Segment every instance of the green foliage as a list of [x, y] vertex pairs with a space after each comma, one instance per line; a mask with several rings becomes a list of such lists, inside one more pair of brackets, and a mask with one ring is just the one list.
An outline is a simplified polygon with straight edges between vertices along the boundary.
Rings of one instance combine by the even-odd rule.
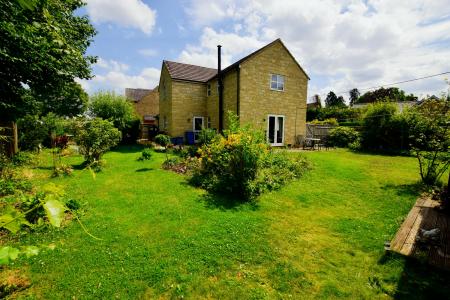
[[342, 127], [337, 127], [331, 130], [330, 133], [328, 140], [331, 145], [339, 147], [347, 147], [351, 144], [355, 143], [359, 140], [359, 136], [358, 132], [354, 129], [350, 127], [344, 127], [340, 126]]
[[345, 102], [343, 97], [341, 96], [338, 97], [333, 91], [330, 91], [327, 96], [325, 100], [326, 107], [346, 107]]
[[139, 119], [135, 113], [134, 108], [131, 102], [127, 100], [125, 96], [119, 95], [109, 91], [110, 92], [99, 92], [90, 97], [89, 112], [96, 117], [111, 121], [115, 127], [121, 131], [122, 135], [122, 141], [127, 143], [136, 141], [140, 123]]
[[[64, 107], [67, 98], [58, 91], [69, 86], [73, 87], [75, 78], [87, 79], [91, 77], [91, 64], [95, 63], [97, 58], [85, 55], [87, 48], [90, 44], [95, 33], [95, 29], [90, 23], [88, 17], [76, 13], [85, 3], [80, 0], [41, 0], [33, 1], [34, 5], [24, 7], [33, 7], [33, 9], [24, 9], [22, 5], [31, 1], [20, 0], [22, 1], [0, 1], [0, 8], [0, 79], [2, 86], [0, 93], [0, 119], [15, 120], [28, 113], [35, 112], [43, 106], [47, 106], [48, 110]], [[43, 104], [43, 99], [51, 99], [51, 105]]]
[[224, 136], [218, 135], [214, 138], [210, 144], [203, 145], [198, 151], [201, 155], [199, 168], [194, 171], [191, 181], [194, 185], [200, 186], [213, 193], [232, 194], [237, 196], [244, 201], [253, 199], [266, 190], [275, 189], [295, 177], [300, 176], [303, 170], [303, 162], [290, 160], [287, 156], [273, 152], [269, 145], [267, 144], [263, 133], [247, 127], [238, 127], [236, 118], [229, 118], [229, 130], [224, 132]]
[[396, 87], [386, 88], [382, 87], [373, 91], [369, 91], [365, 93], [357, 99], [357, 101], [352, 103], [365, 103], [386, 102], [394, 102], [413, 101], [417, 101], [417, 97], [412, 94], [406, 96], [404, 91]]
[[413, 109], [408, 112], [408, 120], [410, 127], [410, 139], [412, 151], [418, 160], [421, 179], [425, 184], [432, 185], [437, 184], [440, 178], [448, 169], [450, 165], [450, 102], [444, 99], [438, 100], [429, 99], [425, 101], [419, 106]]
[[37, 150], [41, 144], [47, 147], [52, 147], [55, 137], [64, 135], [67, 131], [68, 121], [60, 117], [53, 113], [50, 113], [39, 118], [37, 115], [28, 115], [18, 120], [19, 147], [23, 150]]
[[217, 134], [217, 133], [214, 129], [208, 128], [202, 128], [202, 129], [199, 134], [199, 144], [202, 145], [206, 145], [211, 143]]
[[333, 118], [337, 120], [341, 124], [346, 121], [357, 121], [361, 119], [364, 113], [365, 108], [359, 108], [355, 109], [355, 108], [350, 109], [342, 107], [327, 107], [323, 108], [307, 108], [307, 122], [310, 122], [316, 119], [320, 121]]
[[171, 144], [170, 136], [163, 134], [158, 134], [155, 138], [155, 142], [161, 146], [165, 148]]
[[75, 136], [74, 139], [79, 147], [79, 151], [84, 157], [86, 162], [90, 164], [99, 161], [104, 153], [112, 147], [117, 145], [120, 141], [121, 135], [120, 131], [109, 121], [98, 118], [95, 118], [91, 120], [81, 120], [74, 123]]
[[358, 89], [357, 88], [353, 88], [353, 89], [349, 91], [349, 94], [350, 106], [353, 106], [353, 104], [357, 103], [358, 99], [360, 95], [360, 93]]
[[25, 179], [16, 172], [15, 168], [24, 162], [25, 158], [23, 154], [18, 156], [14, 162], [14, 156], [12, 160], [5, 156], [0, 155], [0, 196], [10, 195], [14, 194], [18, 191], [29, 191], [32, 189], [32, 185], [29, 180]]
[[137, 159], [140, 161], [145, 161], [150, 160], [153, 154], [153, 151], [149, 148], [144, 148], [141, 153], [141, 156]]
[[337, 126], [339, 125], [338, 121], [334, 118], [330, 118], [328, 119], [322, 120], [318, 120], [316, 119], [308, 123], [312, 124], [317, 125], [322, 125]]
[[375, 103], [368, 106], [367, 111], [363, 119], [363, 124], [361, 134], [361, 147], [367, 150], [388, 151], [409, 150], [409, 126], [407, 121], [403, 114], [397, 114], [397, 109], [395, 105], [390, 103]]
[[88, 104], [88, 94], [83, 89], [79, 83], [73, 81], [60, 86], [55, 87], [55, 89], [44, 95], [32, 95], [40, 104], [39, 110], [40, 114], [45, 115], [50, 113], [54, 113], [59, 116], [74, 117], [81, 115], [85, 112]]

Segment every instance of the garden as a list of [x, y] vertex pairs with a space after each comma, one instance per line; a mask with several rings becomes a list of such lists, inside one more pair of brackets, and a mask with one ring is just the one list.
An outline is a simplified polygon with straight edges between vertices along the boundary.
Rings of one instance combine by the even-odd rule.
[[[36, 187], [42, 187], [51, 182], [79, 203], [79, 213], [83, 226], [73, 221], [59, 227], [47, 226], [32, 232], [2, 238], [3, 243], [19, 248], [26, 245], [46, 246], [37, 256], [21, 256], [2, 270], [2, 282], [17, 284], [18, 288], [13, 295], [43, 298], [88, 298], [93, 297], [146, 298], [241, 298], [245, 299], [299, 296], [307, 298], [421, 298], [425, 295], [444, 298], [450, 290], [448, 274], [402, 257], [384, 254], [383, 243], [390, 240], [419, 194], [416, 159], [410, 157], [358, 154], [345, 150], [305, 153], [313, 168], [299, 179], [279, 190], [265, 193], [255, 202], [235, 203], [232, 196], [213, 195], [187, 184], [185, 176], [160, 168], [166, 157], [165, 153], [152, 152], [151, 160], [139, 161], [143, 148], [136, 146], [122, 146], [104, 155], [107, 164], [94, 178], [89, 171], [80, 167], [84, 160], [80, 154], [64, 155], [63, 162], [74, 167], [73, 175], [52, 178], [52, 154], [46, 150], [34, 158], [35, 166], [22, 168]], [[95, 237], [86, 234], [85, 229]]]

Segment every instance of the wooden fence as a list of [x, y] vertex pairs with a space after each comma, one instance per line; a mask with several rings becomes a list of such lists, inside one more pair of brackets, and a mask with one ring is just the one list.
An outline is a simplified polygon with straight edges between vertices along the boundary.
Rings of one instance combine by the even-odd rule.
[[321, 139], [330, 135], [330, 130], [336, 127], [337, 126], [327, 125], [307, 124], [306, 125], [306, 137], [309, 138], [319, 138]]

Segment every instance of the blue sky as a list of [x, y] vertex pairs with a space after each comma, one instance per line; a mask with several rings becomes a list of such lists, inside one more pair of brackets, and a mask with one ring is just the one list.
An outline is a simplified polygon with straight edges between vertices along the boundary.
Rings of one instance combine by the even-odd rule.
[[[349, 0], [334, 1], [330, 0], [311, 1], [295, 0], [253, 0], [249, 1], [227, 0], [144, 1], [140, 0], [87, 0], [87, 6], [78, 12], [88, 15], [98, 32], [88, 53], [99, 57], [98, 63], [93, 66], [94, 79], [81, 82], [89, 94], [101, 90], [113, 90], [122, 94], [125, 87], [152, 88], [158, 84], [160, 67], [163, 59], [178, 61], [212, 67], [216, 67], [216, 44], [223, 44], [223, 59], [226, 66], [262, 46], [280, 37], [311, 77], [308, 95], [321, 94], [323, 99], [329, 90], [346, 91], [354, 87], [362, 88], [450, 71], [450, 5], [445, 0], [423, 1], [413, 0], [408, 1], [370, 0], [363, 1]], [[444, 92], [447, 86], [444, 80], [447, 75], [398, 86], [420, 96]]]

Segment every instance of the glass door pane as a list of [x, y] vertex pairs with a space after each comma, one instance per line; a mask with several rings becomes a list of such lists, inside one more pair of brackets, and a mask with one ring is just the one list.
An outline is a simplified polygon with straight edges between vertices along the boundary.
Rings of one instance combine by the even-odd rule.
[[283, 139], [284, 121], [284, 117], [278, 116], [280, 117], [277, 117], [278, 124], [277, 128], [276, 137], [277, 135], [276, 142], [277, 143], [281, 144], [283, 143]]
[[272, 144], [275, 142], [275, 120], [276, 120], [274, 116], [269, 116], [268, 122], [268, 142]]

